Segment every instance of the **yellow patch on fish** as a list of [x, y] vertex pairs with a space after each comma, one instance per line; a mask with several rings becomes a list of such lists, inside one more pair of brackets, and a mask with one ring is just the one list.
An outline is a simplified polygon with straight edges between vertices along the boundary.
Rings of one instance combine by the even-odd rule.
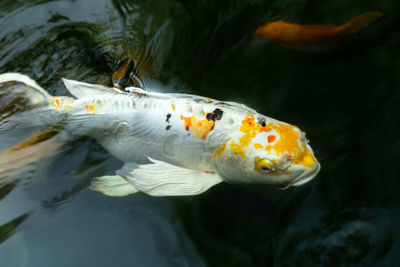
[[86, 106], [85, 104], [86, 112], [89, 114], [97, 114], [96, 107], [93, 103], [92, 105], [87, 104]]
[[186, 131], [190, 131], [193, 135], [195, 137], [205, 140], [208, 134], [213, 128], [215, 124], [215, 122], [211, 120], [206, 119], [197, 119], [194, 115], [190, 117], [185, 117], [181, 114], [181, 120], [184, 120], [184, 123]]
[[[268, 144], [264, 149], [270, 153], [273, 148], [279, 157], [286, 152], [293, 156], [294, 156], [292, 163], [302, 165], [306, 167], [313, 167], [315, 159], [311, 152], [302, 144], [299, 144], [298, 139], [299, 141], [300, 135], [299, 130], [297, 131], [294, 129], [298, 129], [296, 126], [279, 123], [273, 124], [275, 123], [269, 123], [268, 126], [275, 130], [279, 135], [279, 139], [273, 144]], [[267, 137], [270, 138], [271, 134]]]
[[215, 151], [213, 156], [216, 157], [220, 155], [225, 151], [226, 147], [226, 143], [220, 147]]
[[263, 146], [259, 143], [255, 143], [257, 144], [254, 144], [254, 148], [257, 149], [262, 149], [265, 147]]
[[246, 152], [244, 148], [245, 147], [243, 147], [231, 140], [229, 144], [230, 148], [235, 154], [239, 154], [241, 156], [245, 159], [246, 157]]
[[267, 145], [265, 147], [258, 143], [253, 146], [257, 149], [264, 149], [270, 153], [273, 149], [278, 156], [282, 155], [286, 152], [294, 157], [292, 163], [302, 165], [306, 167], [312, 167], [314, 163], [315, 159], [310, 151], [304, 145], [299, 143], [298, 141], [300, 137], [300, 132], [296, 126], [275, 122], [271, 122], [264, 126], [255, 123], [255, 119], [254, 115], [249, 114], [242, 120], [242, 124], [239, 130], [245, 134], [239, 138], [238, 143], [231, 141], [230, 147], [232, 151], [240, 155], [244, 158], [246, 157], [244, 148], [249, 146], [252, 140], [258, 133], [271, 131], [273, 129], [279, 135], [279, 139], [274, 133], [267, 137]]
[[302, 163], [300, 164], [306, 167], [313, 167], [314, 163], [316, 160], [312, 154], [312, 153], [308, 151], [306, 153], [302, 153], [304, 154], [296, 159]]
[[171, 107], [174, 112], [175, 110], [175, 104], [171, 104]]
[[[240, 129], [241, 133], [242, 132], [246, 134], [239, 138], [239, 143], [236, 143], [232, 140], [230, 145], [231, 149], [234, 153], [239, 154], [244, 158], [246, 158], [246, 154], [244, 148], [244, 147], [248, 147], [252, 140], [258, 133], [271, 131], [271, 128], [267, 126], [263, 126], [255, 123], [255, 117], [252, 115], [248, 114], [243, 120]], [[256, 145], [258, 146], [254, 148], [262, 148], [261, 144]]]

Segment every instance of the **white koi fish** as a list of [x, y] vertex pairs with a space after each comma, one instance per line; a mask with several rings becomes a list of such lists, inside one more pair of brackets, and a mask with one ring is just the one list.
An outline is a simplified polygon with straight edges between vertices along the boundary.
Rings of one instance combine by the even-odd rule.
[[222, 181], [230, 183], [252, 183], [267, 184], [282, 187], [297, 186], [308, 182], [318, 174], [320, 167], [303, 132], [297, 127], [265, 116], [246, 106], [231, 102], [223, 102], [198, 96], [182, 94], [148, 92], [138, 88], [127, 88], [131, 92], [125, 92], [112, 88], [64, 79], [65, 86], [74, 97], [60, 96], [51, 96], [35, 82], [25, 75], [14, 73], [0, 74], [0, 90], [8, 90], [7, 94], [22, 94], [38, 110], [26, 122], [37, 125], [62, 125], [62, 129], [57, 138], [61, 143], [77, 136], [87, 135], [97, 140], [105, 149], [125, 163], [121, 169], [116, 171], [116, 175], [93, 178], [91, 189], [113, 196], [122, 196], [140, 191], [153, 196], [170, 196], [199, 194]]

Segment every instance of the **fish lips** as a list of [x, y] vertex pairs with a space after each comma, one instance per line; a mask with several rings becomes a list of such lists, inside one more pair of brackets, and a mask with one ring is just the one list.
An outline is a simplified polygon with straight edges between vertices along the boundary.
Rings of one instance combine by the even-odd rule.
[[292, 181], [290, 182], [289, 186], [299, 186], [304, 184], [310, 181], [317, 176], [321, 168], [321, 165], [317, 162], [316, 161], [317, 166], [315, 167], [310, 171], [306, 171], [304, 172], [298, 177]]

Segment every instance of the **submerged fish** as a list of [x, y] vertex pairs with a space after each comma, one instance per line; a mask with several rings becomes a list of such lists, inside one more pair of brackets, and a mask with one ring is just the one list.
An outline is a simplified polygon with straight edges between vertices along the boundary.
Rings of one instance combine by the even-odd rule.
[[152, 59], [147, 52], [146, 46], [141, 50], [137, 53], [133, 48], [133, 44], [130, 45], [124, 42], [121, 42], [123, 54], [117, 55], [110, 53], [106, 52], [106, 56], [112, 58], [115, 63], [115, 67], [114, 71], [111, 76], [107, 75], [100, 78], [96, 83], [99, 84], [111, 87], [115, 87], [124, 90], [129, 87], [137, 87], [145, 89], [145, 79], [150, 78], [152, 74], [151, 67]]
[[128, 195], [140, 191], [153, 196], [190, 195], [198, 194], [223, 181], [231, 183], [256, 183], [273, 185], [281, 187], [297, 186], [306, 183], [315, 177], [320, 169], [320, 165], [316, 159], [304, 133], [297, 127], [262, 115], [250, 108], [233, 102], [223, 102], [198, 96], [172, 93], [167, 94], [150, 92], [131, 87], [129, 93], [117, 89], [70, 80], [63, 79], [65, 86], [74, 97], [58, 96], [51, 96], [43, 89], [27, 76], [15, 73], [0, 74], [0, 84], [4, 91], [10, 88], [8, 94], [17, 94], [19, 91], [10, 87], [17, 84], [23, 88], [18, 90], [36, 107], [35, 112], [27, 118], [20, 117], [25, 125], [58, 125], [63, 127], [57, 138], [60, 143], [78, 136], [86, 135], [95, 139], [107, 150], [125, 163], [121, 169], [116, 171], [116, 175], [97, 177], [92, 183], [91, 188], [107, 195], [116, 196]]
[[113, 86], [120, 89], [125, 90], [126, 87], [128, 87], [127, 85], [133, 84], [135, 87], [144, 88], [143, 82], [138, 68], [134, 65], [137, 63], [133, 60], [128, 59], [124, 62], [118, 70], [114, 73], [113, 72], [112, 78]]
[[136, 56], [132, 48], [129, 51], [129, 58], [120, 62], [122, 63], [120, 66], [111, 76], [112, 80], [112, 86], [124, 90], [128, 87], [138, 87], [144, 89], [144, 83], [143, 81], [145, 76], [150, 74], [150, 69], [146, 62], [146, 61], [150, 60], [146, 56], [146, 52], [145, 50], [138, 54], [140, 56]]
[[326, 49], [338, 44], [345, 37], [356, 33], [377, 20], [383, 15], [379, 12], [368, 12], [355, 17], [345, 24], [338, 26], [303, 25], [300, 25], [289, 23], [282, 21], [277, 21], [269, 22], [257, 28], [255, 34], [279, 43], [289, 48], [303, 50], [317, 50]]

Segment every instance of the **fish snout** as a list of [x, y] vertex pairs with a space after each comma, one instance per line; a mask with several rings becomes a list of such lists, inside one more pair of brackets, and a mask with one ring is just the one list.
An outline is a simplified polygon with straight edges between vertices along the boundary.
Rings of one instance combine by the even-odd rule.
[[321, 168], [321, 166], [319, 162], [315, 159], [315, 160], [312, 167], [311, 168], [307, 167], [301, 169], [303, 169], [297, 177], [293, 179], [293, 181], [289, 184], [292, 186], [299, 186], [308, 182], [315, 178], [319, 172]]

